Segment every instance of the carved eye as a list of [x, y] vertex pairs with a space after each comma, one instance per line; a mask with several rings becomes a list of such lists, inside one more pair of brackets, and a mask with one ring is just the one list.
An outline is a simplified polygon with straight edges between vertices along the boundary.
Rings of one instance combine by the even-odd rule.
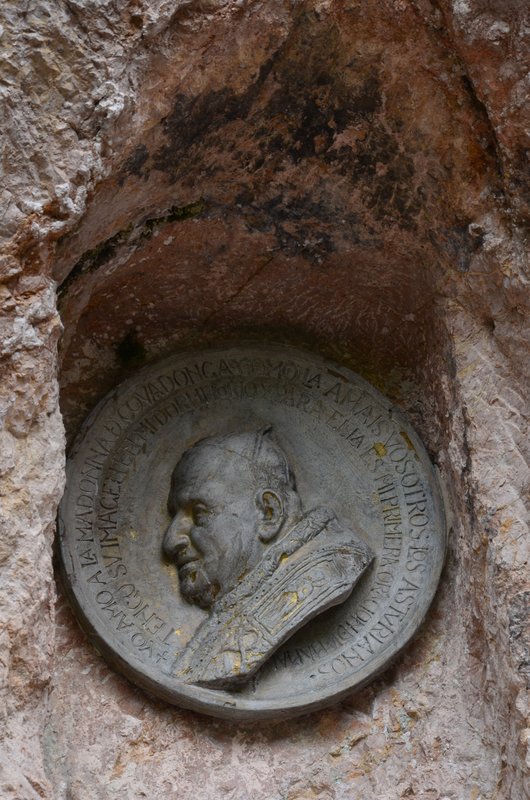
[[196, 502], [198, 503], [193, 503], [191, 508], [193, 521], [195, 525], [199, 525], [203, 524], [206, 520], [209, 514], [209, 510], [204, 504]]

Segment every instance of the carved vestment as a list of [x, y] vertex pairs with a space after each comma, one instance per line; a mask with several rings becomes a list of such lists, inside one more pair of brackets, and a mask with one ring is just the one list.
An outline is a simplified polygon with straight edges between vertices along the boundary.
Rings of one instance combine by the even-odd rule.
[[219, 599], [174, 665], [173, 672], [187, 682], [218, 689], [235, 689], [249, 679], [282, 643], [313, 618], [327, 609], [344, 601], [373, 559], [373, 553], [357, 534], [341, 525], [333, 512], [322, 507], [310, 512], [283, 537], [270, 546], [260, 563], [243, 578], [234, 589]]

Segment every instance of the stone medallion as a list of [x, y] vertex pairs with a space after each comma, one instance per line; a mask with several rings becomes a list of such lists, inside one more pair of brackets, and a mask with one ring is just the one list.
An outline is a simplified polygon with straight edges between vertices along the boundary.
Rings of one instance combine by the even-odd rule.
[[401, 650], [418, 628], [435, 593], [445, 554], [445, 521], [437, 480], [423, 445], [403, 415], [368, 383], [343, 367], [288, 347], [250, 345], [176, 356], [147, 368], [111, 392], [88, 417], [69, 456], [66, 490], [58, 517], [64, 581], [82, 625], [99, 651], [131, 680], [165, 700], [216, 716], [235, 719], [262, 719], [292, 716], [330, 704], [369, 681]]

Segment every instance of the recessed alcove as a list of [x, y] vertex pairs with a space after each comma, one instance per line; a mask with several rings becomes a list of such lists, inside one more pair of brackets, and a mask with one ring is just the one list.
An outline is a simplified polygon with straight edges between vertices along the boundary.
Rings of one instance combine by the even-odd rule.
[[[458, 209], [448, 210], [435, 224], [427, 211], [440, 203], [448, 188], [425, 177], [426, 189], [377, 158], [362, 180], [363, 188], [377, 172], [390, 171], [380, 208], [368, 204], [370, 194], [359, 191], [358, 178], [347, 173], [352, 148], [329, 164], [317, 153], [311, 154], [312, 169], [287, 154], [296, 170], [287, 178], [277, 164], [273, 192], [265, 185], [258, 191], [230, 185], [228, 173], [221, 181], [206, 170], [199, 187], [192, 191], [157, 168], [139, 177], [129, 155], [95, 192], [77, 229], [59, 244], [56, 271], [59, 287], [59, 308], [64, 328], [60, 349], [61, 408], [70, 442], [86, 414], [110, 389], [142, 367], [172, 353], [243, 341], [282, 342], [317, 352], [360, 373], [407, 413], [441, 471], [450, 505], [459, 510], [464, 502], [459, 467], [448, 455], [456, 433], [448, 418], [459, 409], [454, 387], [453, 343], [448, 327], [448, 272], [461, 270], [473, 245], [461, 222]], [[390, 690], [396, 675], [413, 686], [424, 661], [440, 657], [450, 642], [465, 635], [462, 620], [448, 620], [459, 567], [451, 532], [449, 568], [427, 622], [403, 656], [372, 687], [351, 699], [351, 709], [370, 707]], [[194, 719], [182, 711], [183, 723], [219, 737], [219, 722]], [[63, 606], [63, 634], [67, 640], [76, 635], [76, 623]], [[116, 676], [127, 702], [138, 702], [138, 691]], [[404, 201], [412, 193], [426, 200], [404, 213]], [[282, 724], [283, 736], [296, 736], [301, 721]], [[70, 664], [60, 666], [58, 681], [74, 680]], [[142, 699], [155, 715], [162, 714], [160, 704], [146, 696]], [[377, 102], [352, 125], [366, 126], [365, 114], [376, 114]], [[253, 185], [262, 167], [246, 173], [246, 182]], [[256, 730], [246, 732], [251, 747], [257, 743]], [[388, 158], [399, 163], [399, 148], [396, 144]], [[273, 123], [264, 136], [267, 142], [274, 134]], [[312, 87], [300, 87], [299, 92], [311, 95]], [[463, 532], [468, 521], [460, 519], [458, 529]], [[214, 157], [206, 151], [200, 155], [209, 161]]]

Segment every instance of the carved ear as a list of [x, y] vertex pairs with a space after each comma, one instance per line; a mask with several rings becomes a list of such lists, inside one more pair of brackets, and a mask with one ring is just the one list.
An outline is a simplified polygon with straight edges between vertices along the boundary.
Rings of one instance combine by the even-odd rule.
[[259, 513], [258, 534], [261, 541], [266, 543], [272, 540], [278, 533], [284, 521], [284, 509], [281, 497], [274, 490], [268, 489], [259, 491], [256, 499]]

